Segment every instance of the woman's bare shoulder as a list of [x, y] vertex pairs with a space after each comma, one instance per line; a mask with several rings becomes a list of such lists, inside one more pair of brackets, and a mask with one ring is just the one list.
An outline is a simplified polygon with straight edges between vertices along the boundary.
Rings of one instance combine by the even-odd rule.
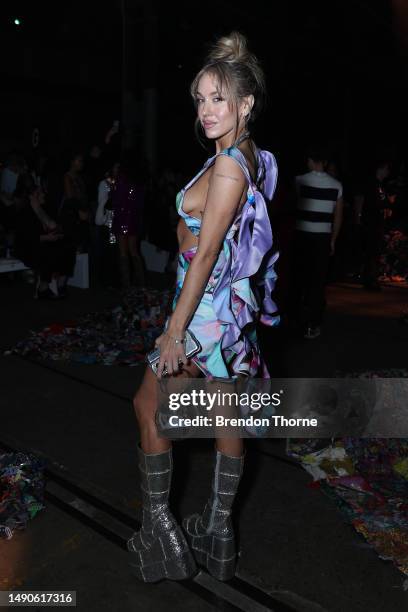
[[240, 183], [244, 184], [246, 181], [245, 172], [239, 160], [235, 156], [230, 154], [230, 149], [222, 152], [216, 158], [213, 169], [213, 177], [217, 177], [227, 179], [236, 183]]

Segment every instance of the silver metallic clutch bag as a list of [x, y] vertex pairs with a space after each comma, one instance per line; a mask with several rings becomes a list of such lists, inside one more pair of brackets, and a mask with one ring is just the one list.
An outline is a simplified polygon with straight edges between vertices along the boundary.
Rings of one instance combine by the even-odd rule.
[[[186, 357], [190, 358], [199, 352], [200, 352], [202, 348], [201, 345], [191, 331], [187, 329], [185, 333], [185, 343], [184, 345]], [[156, 348], [147, 355], [147, 361], [156, 376], [160, 357], [160, 348]], [[163, 371], [163, 376], [169, 374], [165, 368]]]

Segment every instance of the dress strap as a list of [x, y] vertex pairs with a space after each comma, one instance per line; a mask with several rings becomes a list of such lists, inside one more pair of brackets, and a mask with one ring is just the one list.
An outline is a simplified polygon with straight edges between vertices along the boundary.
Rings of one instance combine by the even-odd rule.
[[232, 146], [222, 151], [215, 156], [215, 158], [220, 155], [224, 155], [230, 157], [235, 160], [242, 170], [248, 182], [248, 192], [253, 196], [256, 189], [256, 184], [253, 180], [244, 154], [240, 150], [237, 146]]
[[[256, 154], [258, 167], [257, 170], [257, 176], [255, 182], [252, 178], [245, 155], [237, 148], [233, 147], [221, 152], [235, 159], [242, 169], [248, 181], [249, 187], [248, 192], [253, 195], [257, 192], [261, 192], [269, 201], [272, 197], [276, 187], [278, 170], [275, 158], [270, 152], [256, 148]], [[232, 156], [230, 150], [235, 150]]]
[[245, 155], [235, 146], [227, 148], [207, 159], [203, 167], [199, 172], [183, 189], [184, 192], [188, 190], [206, 171], [215, 161], [218, 156], [223, 155], [230, 157], [239, 165], [245, 176], [248, 182], [248, 191], [252, 201], [256, 191], [259, 191], [259, 186], [266, 185], [265, 195], [270, 200], [276, 184], [277, 171], [276, 162], [272, 154], [266, 151], [263, 151], [256, 148], [256, 154], [258, 165], [257, 176], [255, 182], [252, 178]]

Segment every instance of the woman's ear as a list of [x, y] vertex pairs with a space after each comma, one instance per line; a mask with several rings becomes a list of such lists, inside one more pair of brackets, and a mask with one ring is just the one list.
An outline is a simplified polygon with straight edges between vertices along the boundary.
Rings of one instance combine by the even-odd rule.
[[254, 103], [254, 97], [253, 95], [249, 95], [244, 98], [243, 101], [242, 116], [246, 119], [248, 119], [251, 113]]

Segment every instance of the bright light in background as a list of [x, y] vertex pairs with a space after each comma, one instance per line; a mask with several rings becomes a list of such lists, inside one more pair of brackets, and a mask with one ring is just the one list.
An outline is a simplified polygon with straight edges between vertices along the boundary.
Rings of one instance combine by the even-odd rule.
[[18, 26], [22, 24], [21, 23], [20, 19], [16, 18], [15, 20], [14, 18], [14, 25]]

